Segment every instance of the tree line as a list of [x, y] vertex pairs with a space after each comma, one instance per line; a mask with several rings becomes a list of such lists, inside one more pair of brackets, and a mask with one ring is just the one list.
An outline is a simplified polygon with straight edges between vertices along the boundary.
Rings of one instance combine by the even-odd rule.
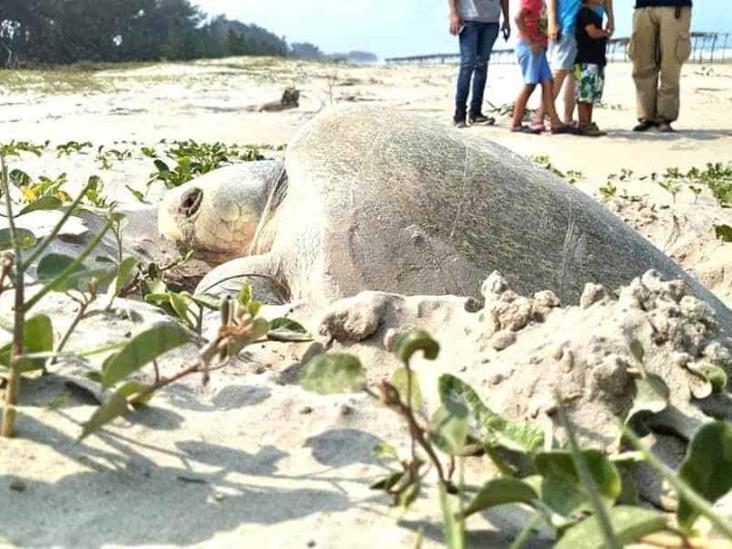
[[211, 19], [188, 0], [0, 0], [0, 65], [51, 64], [68, 64], [82, 61], [99, 62], [170, 60], [184, 60], [242, 55], [286, 56], [294, 54], [285, 39], [253, 24], [248, 25], [219, 16]]

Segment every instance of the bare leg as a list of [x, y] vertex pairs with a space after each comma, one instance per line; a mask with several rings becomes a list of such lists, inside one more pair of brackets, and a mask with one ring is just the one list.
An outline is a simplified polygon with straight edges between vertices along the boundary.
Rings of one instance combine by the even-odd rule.
[[[572, 74], [567, 71], [562, 69], [555, 71], [552, 92], [555, 102], [559, 95], [563, 84], [567, 76]], [[534, 119], [534, 123], [539, 124], [543, 124], [544, 118], [546, 114], [543, 103], [542, 103], [535, 113]], [[565, 90], [565, 98], [567, 92]]]
[[563, 125], [556, 112], [554, 103], [553, 88], [554, 88], [552, 80], [547, 80], [541, 83], [542, 89], [542, 101], [545, 113], [549, 116], [552, 129], [560, 128]]
[[577, 107], [580, 127], [586, 127], [590, 125], [592, 121], [592, 104], [583, 102], [578, 102]]
[[575, 93], [576, 79], [573, 72], [567, 72], [564, 96], [564, 122], [568, 124], [572, 122], [576, 101]]
[[517, 128], [521, 126], [523, 122], [523, 114], [529, 99], [536, 86], [535, 84], [525, 84], [516, 101], [514, 109], [512, 127]]

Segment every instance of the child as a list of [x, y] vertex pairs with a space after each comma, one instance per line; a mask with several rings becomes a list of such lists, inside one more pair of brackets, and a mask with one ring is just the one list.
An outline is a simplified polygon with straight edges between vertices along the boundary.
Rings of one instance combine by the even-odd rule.
[[579, 119], [579, 134], [594, 137], [605, 135], [592, 120], [593, 110], [593, 104], [601, 102], [604, 84], [604, 68], [606, 64], [606, 45], [610, 34], [609, 30], [602, 30], [602, 17], [594, 10], [603, 0], [582, 0], [582, 6], [577, 16], [576, 36], [578, 49], [575, 65], [575, 72], [576, 84], [575, 93], [577, 102]]
[[547, 42], [545, 8], [543, 0], [521, 0], [520, 10], [516, 18], [516, 23], [519, 30], [519, 40], [516, 49], [525, 84], [516, 101], [513, 118], [512, 131], [537, 134], [541, 130], [522, 125], [523, 115], [527, 103], [537, 84], [541, 84], [542, 92], [542, 102], [544, 110], [550, 118], [552, 134], [567, 133], [571, 130], [559, 120], [555, 110], [552, 91], [553, 77], [546, 56]]

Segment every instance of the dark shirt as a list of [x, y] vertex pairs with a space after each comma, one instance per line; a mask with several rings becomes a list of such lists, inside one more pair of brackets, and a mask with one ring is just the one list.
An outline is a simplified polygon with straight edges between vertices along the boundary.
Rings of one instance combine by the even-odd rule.
[[587, 26], [592, 25], [596, 26], [598, 30], [602, 30], [602, 17], [593, 10], [583, 5], [577, 15], [577, 23], [575, 35], [577, 42], [577, 51], [576, 64], [596, 64], [602, 66], [606, 66], [606, 50], [607, 38], [594, 38], [590, 37], [586, 30]]
[[674, 7], [679, 6], [683, 7], [685, 6], [692, 7], [692, 0], [636, 0], [635, 7], [636, 9], [640, 8], [653, 7]]

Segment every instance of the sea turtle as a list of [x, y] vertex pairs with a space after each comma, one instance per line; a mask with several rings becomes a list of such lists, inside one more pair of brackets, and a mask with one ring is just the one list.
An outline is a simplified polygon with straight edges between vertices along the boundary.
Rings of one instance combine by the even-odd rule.
[[[323, 302], [369, 290], [408, 294], [451, 294], [480, 297], [481, 282], [494, 270], [500, 270], [514, 289], [523, 294], [550, 288], [567, 304], [577, 303], [587, 281], [615, 288], [653, 268], [669, 279], [685, 279], [693, 292], [711, 304], [723, 326], [732, 327], [732, 311], [669, 258], [590, 197], [540, 167], [494, 143], [411, 113], [380, 107], [359, 106], [329, 110], [317, 116], [299, 131], [287, 148], [285, 162], [265, 161], [227, 167], [169, 192], [159, 211], [160, 233], [219, 259], [238, 257], [212, 270], [198, 286], [202, 291], [243, 272], [267, 276], [288, 290], [292, 299]], [[241, 284], [244, 279], [228, 280], [229, 290]]]

